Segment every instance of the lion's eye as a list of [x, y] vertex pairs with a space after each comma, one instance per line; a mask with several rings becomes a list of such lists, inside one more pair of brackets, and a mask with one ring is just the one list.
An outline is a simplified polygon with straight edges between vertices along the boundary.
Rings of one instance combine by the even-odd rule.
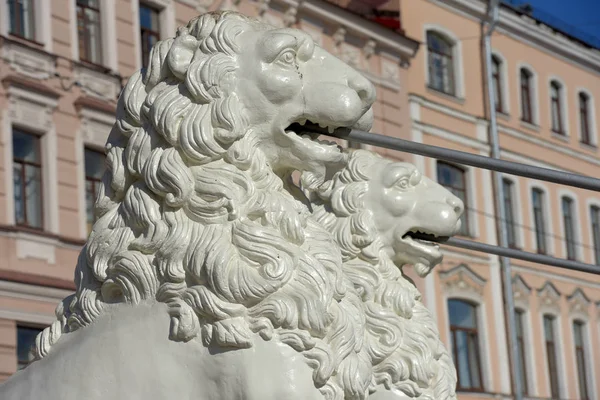
[[285, 51], [280, 54], [277, 60], [278, 61], [284, 64], [293, 65], [296, 59], [296, 53], [295, 51], [290, 49]]
[[396, 186], [401, 189], [407, 189], [409, 186], [409, 178], [405, 177], [397, 181]]

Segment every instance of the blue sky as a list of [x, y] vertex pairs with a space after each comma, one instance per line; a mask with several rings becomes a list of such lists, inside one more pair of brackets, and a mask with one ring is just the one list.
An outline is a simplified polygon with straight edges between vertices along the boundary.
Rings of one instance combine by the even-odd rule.
[[[507, 3], [514, 4], [521, 4], [528, 3], [534, 7], [534, 15], [543, 20], [541, 13], [548, 14], [556, 19], [561, 20], [586, 34], [594, 36], [600, 44], [600, 0], [503, 0]], [[541, 14], [536, 15], [536, 11]]]

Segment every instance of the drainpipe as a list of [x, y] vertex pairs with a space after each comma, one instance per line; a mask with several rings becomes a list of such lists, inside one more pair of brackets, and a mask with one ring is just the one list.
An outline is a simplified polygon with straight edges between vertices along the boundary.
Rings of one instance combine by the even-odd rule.
[[[510, 355], [511, 371], [515, 400], [523, 400], [523, 394], [518, 353], [518, 346], [512, 280], [511, 266], [510, 259], [505, 257], [500, 257], [500, 266], [502, 271], [505, 307]], [[498, 22], [499, 6], [499, 0], [489, 0], [488, 14], [489, 18], [484, 35], [484, 45], [488, 101], [488, 107], [490, 124], [489, 131], [489, 140], [491, 147], [491, 158], [500, 159], [500, 151], [495, 100], [493, 83], [492, 68], [491, 36]], [[497, 228], [499, 239], [499, 246], [508, 247], [508, 234], [506, 224], [506, 211], [504, 205], [504, 198], [502, 176], [498, 171], [493, 171], [493, 181], [496, 209], [498, 217]]]

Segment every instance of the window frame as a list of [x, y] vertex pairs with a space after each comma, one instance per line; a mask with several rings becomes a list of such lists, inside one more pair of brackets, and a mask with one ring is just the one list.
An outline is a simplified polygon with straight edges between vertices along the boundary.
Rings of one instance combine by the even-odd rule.
[[[518, 70], [519, 72], [519, 88], [520, 110], [520, 120], [526, 123], [535, 124], [537, 119], [534, 113], [534, 93], [535, 81], [534, 83], [535, 76], [534, 72], [528, 67], [524, 66], [520, 66]], [[524, 72], [527, 78], [525, 86], [523, 79]], [[527, 104], [524, 104], [524, 93], [526, 94]], [[530, 118], [525, 118], [525, 109], [528, 113]]]
[[589, 213], [591, 234], [593, 250], [593, 259], [596, 265], [600, 265], [600, 203], [588, 202], [588, 207]]
[[[518, 224], [516, 215], [517, 211], [514, 205], [514, 198], [516, 193], [515, 188], [516, 184], [513, 180], [503, 176], [502, 180], [505, 212], [506, 221], [504, 221], [506, 225], [508, 244], [509, 247], [514, 248], [519, 248], [519, 240], [517, 226]], [[512, 243], [511, 240], [511, 230], [512, 232]]]
[[19, 342], [18, 337], [19, 339], [19, 329], [30, 329], [39, 331], [38, 334], [42, 332], [46, 328], [39, 325], [32, 324], [26, 323], [22, 323], [21, 321], [17, 321], [15, 326], [16, 344], [16, 348], [17, 370], [20, 370], [26, 367], [31, 362], [27, 362], [24, 366], [19, 359], [19, 354], [18, 350]]
[[[462, 54], [462, 43], [459, 37], [451, 31], [440, 25], [436, 24], [424, 24], [422, 33], [424, 45], [424, 60], [423, 64], [426, 80], [425, 85], [427, 89], [434, 93], [448, 98], [455, 101], [460, 101], [464, 99], [464, 76]], [[427, 39], [428, 32], [433, 32], [440, 35], [448, 40], [453, 44], [452, 49], [453, 64], [454, 94], [448, 94], [442, 91], [436, 89], [430, 84], [431, 80], [429, 65], [429, 55]]]
[[[92, 182], [92, 191], [95, 204], [96, 192], [96, 186], [102, 183], [102, 178], [97, 178], [87, 175], [87, 171], [85, 169], [85, 158], [87, 151], [91, 152], [96, 153], [101, 155], [105, 162], [106, 156], [104, 152], [92, 146], [84, 145], [84, 151], [83, 149], [84, 157], [84, 187], [85, 197], [87, 201], [87, 196], [90, 192], [87, 186], [88, 182]], [[88, 222], [87, 207], [88, 205], [86, 200], [85, 217], [87, 226]], [[87, 227], [87, 233], [89, 234], [91, 231], [91, 227]], [[92, 205], [92, 212], [94, 209], [94, 205]], [[93, 217], [92, 226], [95, 221]]]
[[[450, 297], [446, 299], [446, 305], [448, 312], [448, 323], [450, 346], [452, 359], [456, 369], [457, 377], [457, 384], [456, 391], [465, 392], [484, 392], [484, 379], [483, 368], [482, 345], [479, 332], [481, 331], [480, 327], [481, 323], [479, 318], [480, 304], [471, 300], [455, 297]], [[455, 332], [459, 331], [466, 332], [467, 335], [474, 335], [476, 344], [475, 349], [476, 352], [475, 359], [477, 363], [477, 372], [480, 385], [479, 387], [470, 387], [468, 388], [460, 386], [460, 369], [458, 365], [456, 338]], [[465, 328], [452, 325], [450, 314], [449, 301], [457, 301], [467, 304], [473, 308], [475, 327], [473, 328]], [[467, 346], [467, 359], [470, 360], [469, 351]], [[469, 372], [471, 370], [470, 365], [468, 365]]]
[[[547, 210], [545, 203], [547, 192], [543, 189], [536, 186], [532, 186], [530, 190], [532, 213], [534, 232], [533, 230], [536, 246], [536, 250], [538, 254], [549, 254], [548, 247], [547, 229], [548, 227], [546, 222]], [[534, 192], [537, 192], [540, 196], [540, 207], [539, 207], [541, 214], [541, 229], [542, 227], [541, 236], [543, 239], [543, 248], [540, 247], [540, 241], [539, 239], [540, 235], [538, 232], [538, 222], [536, 216], [536, 207], [534, 199]]]
[[13, 4], [13, 8], [17, 6], [16, 2], [17, 3], [24, 1], [22, 0], [3, 0], [7, 2], [8, 30], [9, 35], [30, 41], [35, 42], [37, 37], [36, 18], [36, 0], [25, 0], [29, 2], [31, 10], [28, 19], [31, 26], [31, 37], [28, 37], [27, 35], [19, 33], [12, 29], [13, 25], [17, 25], [18, 28], [20, 28], [20, 20], [22, 19], [16, 17], [16, 12], [14, 20], [10, 18], [10, 4]]
[[[45, 189], [44, 180], [44, 165], [45, 163], [42, 144], [43, 136], [29, 130], [21, 128], [17, 125], [11, 127], [11, 134], [13, 139], [11, 151], [12, 155], [12, 179], [14, 188], [14, 168], [15, 164], [21, 164], [21, 176], [22, 182], [25, 182], [25, 167], [29, 166], [37, 169], [39, 178], [39, 197], [40, 219], [40, 226], [34, 226], [29, 223], [27, 216], [27, 199], [24, 188], [21, 192], [21, 196], [23, 203], [24, 222], [18, 222], [16, 216], [17, 205], [16, 194], [13, 189], [13, 200], [14, 210], [13, 210], [15, 225], [21, 227], [37, 231], [45, 231], [45, 220], [44, 193]], [[17, 159], [14, 153], [14, 135], [16, 129], [19, 133], [34, 137], [36, 150], [40, 159], [38, 163], [20, 159]]]
[[517, 338], [517, 342], [519, 355], [520, 361], [519, 359], [520, 366], [521, 378], [523, 382], [522, 389], [522, 394], [528, 397], [529, 393], [529, 381], [528, 376], [529, 374], [525, 349], [526, 339], [525, 327], [526, 325], [525, 321], [527, 312], [524, 309], [516, 307], [515, 310], [515, 319], [520, 323], [521, 331], [519, 337], [519, 332], [520, 331], [516, 330]]
[[[555, 134], [564, 137], [568, 136], [568, 121], [566, 107], [566, 87], [564, 83], [556, 77], [552, 77], [549, 82], [550, 117], [550, 130]], [[557, 110], [556, 119], [558, 126], [555, 126], [555, 122], [554, 113]], [[554, 97], [554, 89], [556, 92], [556, 97]]]
[[[557, 341], [557, 318], [555, 315], [548, 313], [544, 313], [542, 316], [542, 328], [544, 339], [544, 345], [546, 360], [546, 370], [551, 397], [556, 398], [561, 398], [561, 393], [559, 363], [559, 354], [557, 350], [559, 347], [557, 344], [560, 339], [559, 337]], [[546, 337], [546, 319], [549, 319], [552, 330], [552, 339], [550, 342]], [[549, 348], [550, 344], [552, 347], [552, 361], [550, 355]]]
[[[578, 220], [577, 215], [577, 199], [569, 194], [563, 194], [560, 195], [560, 204], [562, 227], [562, 233], [564, 238], [563, 242], [565, 247], [565, 257], [570, 260], [578, 260], [578, 236], [575, 224]], [[565, 214], [565, 210], [564, 206], [568, 203], [567, 211], [569, 211], [568, 215]]]
[[495, 106], [495, 110], [499, 113], [504, 115], [508, 114], [508, 106], [506, 101], [509, 95], [506, 93], [506, 77], [504, 72], [505, 68], [505, 59], [496, 52], [492, 53], [492, 80], [494, 88], [494, 92], [499, 100]]
[[[79, 0], [75, 0], [75, 23], [76, 29], [79, 60], [86, 63], [99, 66], [104, 65], [105, 61], [104, 51], [102, 50], [104, 46], [104, 41], [103, 32], [104, 28], [102, 22], [103, 20], [101, 0], [100, 0], [97, 8], [82, 4], [80, 4]], [[80, 21], [82, 20], [85, 27], [89, 22], [86, 16], [85, 10], [90, 10], [96, 14], [98, 20], [97, 25], [98, 33], [96, 46], [98, 47], [97, 54], [100, 60], [94, 60], [87, 57], [91, 55], [90, 44], [91, 42], [87, 36], [87, 32], [83, 38], [83, 43], [85, 46], [83, 50], [88, 50], [82, 52], [82, 32], [79, 28]]]
[[578, 94], [578, 106], [580, 126], [580, 142], [587, 145], [592, 145], [591, 136], [590, 106], [590, 98], [588, 94], [580, 91]]
[[[439, 160], [434, 163], [436, 170], [436, 181], [454, 194], [455, 194], [452, 189], [464, 191], [463, 201], [464, 205], [463, 220], [464, 224], [461, 227], [461, 231], [456, 234], [467, 237], [473, 237], [474, 235], [471, 225], [470, 210], [471, 212], [471, 201], [468, 175], [469, 171], [465, 168], [454, 164]], [[445, 165], [456, 171], [460, 171], [464, 189], [457, 188], [440, 183], [439, 165]]]
[[[590, 400], [591, 389], [590, 384], [591, 383], [588, 378], [588, 371], [589, 359], [586, 355], [588, 352], [586, 336], [587, 328], [587, 321], [577, 318], [572, 320], [571, 327], [573, 334], [574, 357], [575, 361], [575, 371], [577, 374], [577, 386], [579, 394], [579, 398], [582, 400]], [[577, 345], [577, 341], [575, 336], [575, 327], [577, 324], [580, 328], [581, 338], [580, 336], [581, 345]], [[584, 370], [582, 372], [579, 368], [580, 364], [578, 358], [581, 353]], [[585, 397], [582, 391], [583, 388], [585, 391]]]
[[137, 21], [139, 22], [140, 50], [141, 50], [141, 64], [142, 68], [146, 68], [148, 66], [151, 49], [147, 49], [147, 54], [145, 51], [145, 43], [148, 43], [145, 39], [145, 35], [155, 37], [156, 41], [157, 42], [161, 40], [161, 14], [164, 11], [152, 3], [141, 1], [138, 7], [138, 20], [140, 19], [140, 15], [142, 7], [149, 9], [153, 12], [155, 12], [158, 26], [156, 31], [146, 28], [142, 26], [141, 21]]

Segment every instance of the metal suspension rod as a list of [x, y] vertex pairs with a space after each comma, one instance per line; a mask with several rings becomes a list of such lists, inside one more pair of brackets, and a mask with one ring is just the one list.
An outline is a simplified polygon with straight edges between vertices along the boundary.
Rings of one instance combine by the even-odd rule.
[[437, 159], [505, 173], [575, 187], [596, 191], [600, 191], [600, 179], [525, 164], [487, 157], [460, 151], [424, 144], [389, 136], [357, 130], [352, 130], [344, 128], [338, 128], [332, 133], [328, 133], [326, 129], [315, 126], [305, 126], [304, 130], [343, 139], [429, 157]]
[[526, 261], [573, 270], [595, 274], [600, 274], [600, 267], [576, 261], [563, 259], [545, 255], [528, 252], [516, 249], [502, 247], [464, 239], [452, 237], [442, 244], [454, 247], [477, 251], [520, 260]]

